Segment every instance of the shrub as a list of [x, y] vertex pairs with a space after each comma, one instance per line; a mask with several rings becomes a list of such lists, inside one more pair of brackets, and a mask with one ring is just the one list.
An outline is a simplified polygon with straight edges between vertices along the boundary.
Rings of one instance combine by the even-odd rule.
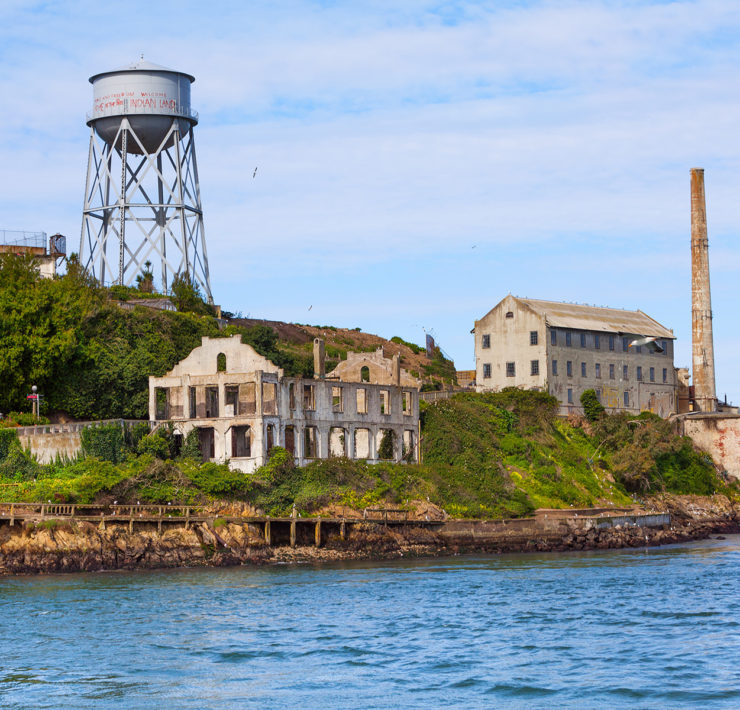
[[0, 463], [2, 463], [7, 457], [12, 446], [20, 446], [16, 431], [12, 429], [0, 429]]
[[599, 419], [604, 415], [605, 410], [599, 401], [596, 393], [594, 389], [587, 389], [581, 394], [580, 401], [584, 409], [584, 413], [588, 421], [593, 423]]
[[82, 455], [114, 463], [120, 463], [125, 459], [126, 451], [123, 428], [116, 424], [103, 424], [84, 428], [80, 433]]
[[170, 458], [170, 445], [167, 439], [162, 433], [157, 432], [144, 436], [139, 442], [137, 448], [137, 453], [141, 455], [144, 454], [150, 454], [157, 459], [164, 460]]

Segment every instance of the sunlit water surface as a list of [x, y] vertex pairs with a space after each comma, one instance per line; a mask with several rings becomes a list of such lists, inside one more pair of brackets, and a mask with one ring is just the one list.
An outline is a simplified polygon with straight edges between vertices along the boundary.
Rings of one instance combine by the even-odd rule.
[[5, 708], [436, 708], [440, 707], [581, 708], [740, 708], [740, 535], [653, 549], [536, 555], [513, 555], [388, 562], [0, 578], [0, 707]]

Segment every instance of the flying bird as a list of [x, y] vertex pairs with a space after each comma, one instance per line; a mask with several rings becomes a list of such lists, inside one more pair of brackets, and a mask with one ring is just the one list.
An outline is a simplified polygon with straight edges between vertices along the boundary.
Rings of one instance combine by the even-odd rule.
[[310, 305], [308, 309], [310, 311], [312, 309], [312, 305]]
[[258, 167], [255, 167], [253, 174], [253, 180], [256, 176], [256, 175]]
[[654, 337], [644, 336], [634, 340], [629, 343], [628, 348], [635, 347], [645, 346], [652, 352], [664, 353], [664, 350], [662, 346], [656, 342], [658, 338]]

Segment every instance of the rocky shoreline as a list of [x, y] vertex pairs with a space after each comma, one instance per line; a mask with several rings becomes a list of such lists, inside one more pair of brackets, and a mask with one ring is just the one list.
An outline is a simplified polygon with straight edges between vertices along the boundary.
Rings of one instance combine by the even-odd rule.
[[0, 574], [21, 574], [211, 566], [224, 566], [441, 556], [453, 554], [593, 550], [653, 546], [706, 538], [714, 534], [740, 533], [740, 506], [724, 496], [668, 496], [646, 502], [646, 510], [661, 510], [671, 512], [671, 524], [657, 527], [618, 525], [602, 529], [584, 524], [585, 517], [561, 515], [555, 526], [543, 527], [534, 520], [531, 527], [512, 532], [492, 532], [488, 521], [466, 521], [462, 527], [452, 520], [435, 528], [419, 527], [389, 527], [369, 522], [355, 526], [345, 540], [330, 535], [322, 546], [267, 546], [259, 527], [248, 524], [227, 523], [216, 527], [209, 524], [170, 528], [159, 534], [155, 528], [130, 531], [125, 525], [108, 525], [105, 529], [88, 522], [45, 521], [41, 523], [0, 527]]

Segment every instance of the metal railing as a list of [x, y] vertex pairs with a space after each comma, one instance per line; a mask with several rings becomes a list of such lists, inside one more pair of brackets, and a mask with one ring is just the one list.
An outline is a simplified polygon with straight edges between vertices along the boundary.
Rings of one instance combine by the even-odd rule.
[[27, 436], [45, 434], [51, 434], [74, 433], [79, 432], [83, 429], [96, 426], [103, 425], [117, 424], [121, 426], [130, 425], [145, 422], [152, 428], [156, 423], [148, 420], [109, 419], [105, 420], [62, 423], [20, 427], [14, 429], [19, 436]]
[[0, 230], [0, 245], [46, 248], [47, 240], [47, 234], [44, 232], [33, 232], [14, 230]]

